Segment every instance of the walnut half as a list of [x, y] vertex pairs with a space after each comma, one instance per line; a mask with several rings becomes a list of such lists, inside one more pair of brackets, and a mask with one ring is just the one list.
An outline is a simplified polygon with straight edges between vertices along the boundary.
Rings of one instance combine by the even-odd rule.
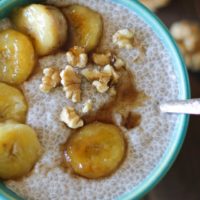
[[61, 81], [59, 69], [51, 67], [49, 68], [45, 68], [43, 71], [44, 77], [43, 75], [42, 82], [39, 87], [42, 92], [47, 93], [51, 91], [51, 89], [55, 88], [56, 87], [60, 84], [60, 79]]
[[63, 86], [63, 90], [66, 92], [66, 96], [67, 98], [72, 100], [72, 102], [77, 103], [75, 102], [80, 102], [81, 98], [81, 89], [80, 87], [81, 83], [81, 79], [79, 75], [74, 72], [73, 68], [69, 65], [67, 65], [65, 69], [61, 71], [60, 75], [61, 77], [61, 83]]

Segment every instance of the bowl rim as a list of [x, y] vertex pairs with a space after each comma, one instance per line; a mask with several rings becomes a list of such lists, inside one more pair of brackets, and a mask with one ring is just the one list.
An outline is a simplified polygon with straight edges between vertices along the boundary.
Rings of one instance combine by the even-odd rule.
[[[184, 60], [174, 40], [170, 34], [167, 28], [155, 14], [143, 5], [137, 0], [110, 0], [121, 5], [136, 13], [138, 17], [147, 23], [152, 29], [162, 42], [167, 49], [171, 51], [171, 55], [173, 56], [174, 69], [179, 80], [179, 90], [182, 92], [179, 96], [180, 99], [187, 99], [191, 97], [190, 92], [190, 87], [188, 75], [185, 64]], [[160, 180], [164, 177], [174, 162], [177, 157], [179, 153], [185, 138], [189, 121], [189, 115], [179, 115], [178, 121], [174, 130], [175, 135], [174, 140], [170, 142], [168, 148], [157, 165], [145, 179], [138, 185], [128, 192], [118, 197], [117, 200], [123, 200], [140, 199], [158, 184]], [[23, 200], [19, 197], [5, 186], [3, 183], [0, 183], [0, 200]], [[0, 5], [2, 7], [2, 3], [7, 1], [4, 0]]]

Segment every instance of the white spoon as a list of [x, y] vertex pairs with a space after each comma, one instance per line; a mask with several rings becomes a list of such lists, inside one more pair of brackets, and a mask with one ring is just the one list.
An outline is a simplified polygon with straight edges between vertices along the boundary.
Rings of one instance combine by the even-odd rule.
[[181, 100], [165, 102], [166, 103], [161, 103], [159, 104], [159, 108], [161, 112], [172, 113], [176, 113], [189, 114], [200, 115], [200, 98], [196, 98], [198, 99]]

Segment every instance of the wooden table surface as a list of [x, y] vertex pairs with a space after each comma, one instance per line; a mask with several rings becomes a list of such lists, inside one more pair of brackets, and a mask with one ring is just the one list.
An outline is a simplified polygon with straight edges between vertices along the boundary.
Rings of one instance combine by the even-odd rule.
[[[190, 121], [189, 127], [185, 141], [182, 149], [176, 161], [171, 169], [161, 182], [143, 199], [148, 200], [200, 200], [200, 116], [191, 116]], [[200, 24], [200, 0], [171, 0], [171, 3], [166, 7], [159, 10], [157, 14], [168, 27], [175, 21], [183, 19], [186, 19], [198, 21]], [[192, 98], [200, 98], [200, 73], [193, 73], [189, 72], [189, 76], [191, 85]]]

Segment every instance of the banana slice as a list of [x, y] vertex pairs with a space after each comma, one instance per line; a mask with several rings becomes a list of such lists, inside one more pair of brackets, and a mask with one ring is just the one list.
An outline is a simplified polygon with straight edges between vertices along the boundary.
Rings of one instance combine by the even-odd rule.
[[21, 33], [11, 29], [9, 29], [4, 31], [0, 32], [0, 81], [1, 81], [12, 84], [19, 84], [23, 82], [28, 78], [32, 71], [36, 60], [33, 46], [29, 38], [25, 35]]
[[32, 128], [26, 125], [15, 123], [17, 122], [9, 122], [5, 123], [0, 123], [0, 178], [3, 179], [11, 179], [18, 178], [25, 175], [32, 169], [34, 165], [41, 155], [42, 149], [35, 132]]
[[25, 98], [20, 90], [18, 90], [18, 89], [3, 83], [0, 83], [0, 121], [10, 119], [12, 119], [19, 122], [25, 122], [27, 109], [28, 106], [27, 105]]
[[80, 129], [80, 130], [70, 137], [65, 147], [64, 156], [65, 154], [66, 165], [71, 168], [73, 172], [84, 177], [92, 179], [103, 177], [111, 174], [119, 165], [122, 161], [124, 157], [126, 148], [125, 142], [121, 132], [116, 126], [110, 124], [106, 124], [98, 122], [95, 122], [84, 127]]
[[87, 52], [93, 50], [98, 44], [102, 35], [103, 29], [103, 22], [100, 14], [90, 9], [90, 8], [75, 4], [63, 9], [62, 10], [68, 21], [69, 25], [69, 37], [70, 47], [77, 46], [83, 47], [85, 48]]
[[61, 11], [57, 8], [52, 6], [48, 6], [37, 4], [32, 4], [23, 8], [20, 8], [14, 11], [11, 18], [13, 22], [17, 28], [18, 29], [23, 32], [30, 35], [33, 39], [36, 50], [38, 54], [38, 55], [43, 56], [51, 53], [56, 50], [64, 44], [67, 39], [67, 23], [65, 18]]

